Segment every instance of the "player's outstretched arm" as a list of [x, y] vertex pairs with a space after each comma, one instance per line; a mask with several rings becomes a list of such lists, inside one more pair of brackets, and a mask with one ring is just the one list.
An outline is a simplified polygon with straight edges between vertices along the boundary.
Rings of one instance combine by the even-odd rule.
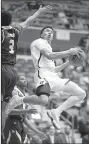
[[19, 24], [24, 28], [27, 28], [33, 21], [34, 23], [34, 21], [40, 14], [48, 11], [52, 9], [53, 8], [49, 5], [42, 7], [42, 5], [41, 5], [37, 12], [36, 12], [31, 16], [27, 18], [27, 20]]
[[61, 71], [65, 68], [70, 64], [68, 60], [67, 61], [59, 66], [55, 67], [54, 71], [57, 73]]

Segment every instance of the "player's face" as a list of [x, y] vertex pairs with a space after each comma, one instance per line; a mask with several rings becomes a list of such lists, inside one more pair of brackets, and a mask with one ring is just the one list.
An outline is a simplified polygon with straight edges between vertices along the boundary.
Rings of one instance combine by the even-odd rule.
[[47, 28], [43, 31], [42, 36], [42, 37], [48, 40], [52, 40], [53, 38], [53, 30], [51, 28]]
[[52, 135], [54, 135], [55, 131], [55, 129], [52, 125], [49, 130], [49, 134]]
[[71, 130], [70, 126], [66, 126], [65, 129], [66, 134], [69, 134]]
[[19, 85], [26, 87], [27, 87], [27, 82], [25, 77], [24, 76], [20, 76], [19, 83]]

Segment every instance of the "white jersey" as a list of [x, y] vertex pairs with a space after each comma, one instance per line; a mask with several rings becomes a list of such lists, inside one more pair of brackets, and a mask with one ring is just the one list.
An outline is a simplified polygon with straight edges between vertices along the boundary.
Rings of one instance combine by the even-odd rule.
[[59, 90], [59, 89], [61, 90], [65, 84], [68, 80], [69, 79], [61, 79], [55, 71], [55, 64], [53, 60], [51, 60], [47, 59], [44, 55], [42, 55], [40, 51], [43, 49], [45, 49], [45, 51], [48, 50], [46, 51], [52, 52], [52, 48], [49, 43], [45, 40], [41, 38], [38, 39], [32, 42], [31, 47], [31, 54], [33, 62], [35, 69], [35, 73], [34, 78], [35, 86], [36, 88], [40, 86], [40, 85], [44, 85], [45, 83], [49, 83], [50, 87], [52, 91]]
[[52, 49], [49, 43], [45, 40], [41, 38], [38, 39], [32, 42], [31, 47], [31, 54], [33, 62], [35, 69], [36, 70], [40, 69], [38, 68], [46, 70], [53, 71], [54, 67], [55, 69], [55, 64], [53, 60], [50, 60], [45, 57], [45, 56], [40, 53], [40, 50], [41, 52], [42, 48], [45, 48], [45, 51], [47, 48], [47, 51], [52, 52]]

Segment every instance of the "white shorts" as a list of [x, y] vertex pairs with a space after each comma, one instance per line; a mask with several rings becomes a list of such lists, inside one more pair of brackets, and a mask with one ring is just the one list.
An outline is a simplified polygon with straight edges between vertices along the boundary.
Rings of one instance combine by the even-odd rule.
[[53, 90], [54, 92], [60, 90], [62, 90], [64, 86], [69, 80], [70, 79], [63, 79], [59, 77], [57, 73], [49, 71], [45, 70], [47, 71], [39, 70], [41, 71], [37, 71], [34, 76], [34, 79], [36, 88], [39, 86], [44, 84], [48, 82], [50, 86], [52, 92]]

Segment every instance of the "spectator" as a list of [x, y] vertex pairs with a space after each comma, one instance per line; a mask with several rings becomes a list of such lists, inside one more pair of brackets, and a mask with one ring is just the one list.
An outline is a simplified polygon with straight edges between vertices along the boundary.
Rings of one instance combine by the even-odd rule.
[[67, 142], [67, 143], [71, 143], [69, 144], [73, 143], [74, 144], [75, 142], [74, 138], [71, 134], [72, 130], [70, 125], [68, 124], [66, 124], [65, 129], [65, 134]]

